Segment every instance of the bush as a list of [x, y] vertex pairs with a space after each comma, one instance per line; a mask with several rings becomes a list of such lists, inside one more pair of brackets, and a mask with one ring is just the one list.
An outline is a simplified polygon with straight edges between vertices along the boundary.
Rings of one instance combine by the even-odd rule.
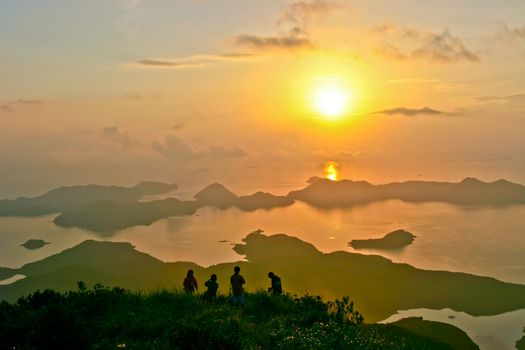
[[19, 299], [15, 304], [0, 302], [0, 349], [160, 349], [387, 349], [433, 349], [431, 340], [388, 326], [374, 327], [362, 325], [363, 319], [348, 297], [332, 302], [325, 302], [319, 297], [307, 295], [299, 297], [287, 295], [275, 296], [261, 291], [247, 295], [245, 307], [231, 306], [229, 296], [220, 296], [211, 302], [204, 301], [201, 297], [176, 291], [163, 290], [148, 294], [126, 291], [120, 288], [110, 289], [97, 284], [91, 289], [79, 281], [79, 291], [59, 293], [50, 290], [40, 291]]

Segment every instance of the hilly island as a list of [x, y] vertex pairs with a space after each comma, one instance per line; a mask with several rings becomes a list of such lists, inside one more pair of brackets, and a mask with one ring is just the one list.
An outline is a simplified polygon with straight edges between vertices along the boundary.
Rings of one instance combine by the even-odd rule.
[[[84, 331], [106, 332], [93, 325], [87, 327], [82, 319], [85, 307], [95, 308], [101, 323], [112, 322], [112, 327], [125, 327], [101, 343], [103, 347], [120, 342], [128, 346], [149, 348], [150, 341], [157, 340], [159, 349], [181, 346], [185, 348], [250, 348], [254, 346], [292, 348], [317, 348], [306, 339], [285, 345], [281, 336], [289, 337], [296, 331], [326, 334], [318, 347], [331, 346], [360, 349], [381, 349], [388, 341], [397, 349], [415, 349], [423, 346], [430, 349], [477, 348], [463, 332], [453, 328], [437, 336], [433, 330], [448, 325], [413, 319], [389, 325], [374, 324], [399, 310], [421, 308], [437, 309], [448, 308], [477, 316], [492, 315], [525, 308], [525, 285], [505, 283], [492, 278], [442, 271], [426, 271], [403, 264], [396, 264], [382, 257], [343, 252], [322, 253], [309, 243], [284, 234], [265, 235], [259, 229], [247, 235], [241, 244], [232, 247], [247, 260], [204, 267], [188, 262], [165, 263], [147, 254], [138, 251], [129, 243], [86, 241], [60, 253], [18, 268], [1, 268], [0, 276], [3, 280], [18, 274], [26, 277], [8, 285], [0, 285], [0, 299], [16, 305], [2, 304], [4, 328], [18, 334], [32, 322], [49, 322], [49, 309], [58, 307], [62, 317], [79, 319], [77, 328], [71, 326], [81, 339]], [[239, 310], [230, 306], [226, 297], [211, 305], [176, 291], [187, 271], [191, 269], [199, 276], [219, 275], [219, 295], [230, 294], [228, 278], [236, 265], [240, 266], [247, 283], [248, 298], [246, 311], [239, 315]], [[267, 327], [265, 331], [276, 332], [273, 318], [281, 319], [281, 327], [290, 327], [276, 338], [250, 339], [248, 345], [238, 338], [249, 331], [249, 324]], [[266, 271], [278, 270], [288, 296], [272, 297], [262, 291], [266, 283]], [[336, 323], [337, 306], [320, 300], [352, 300], [351, 310], [345, 308], [343, 324]], [[136, 327], [145, 327], [144, 322], [155, 322], [149, 334], [132, 335], [127, 328], [130, 321]], [[231, 319], [224, 330], [229, 334], [218, 334], [206, 327], [218, 327], [215, 317]], [[317, 312], [310, 320], [297, 323], [294, 313]], [[61, 294], [76, 290], [80, 280], [82, 285], [97, 286], [93, 291]], [[312, 302], [308, 295], [319, 295], [322, 299], [314, 299], [313, 311], [302, 304]], [[125, 321], [129, 312], [143, 314], [139, 320]], [[170, 314], [156, 315], [159, 307], [174, 308]], [[185, 332], [191, 332], [200, 339], [193, 346]], [[182, 309], [196, 314], [186, 322]], [[365, 325], [356, 322], [356, 312], [364, 317]], [[18, 337], [10, 335], [12, 344], [23, 344]], [[61, 332], [62, 328], [56, 324], [48, 332]], [[174, 318], [190, 324], [172, 324]], [[63, 344], [74, 340], [66, 337], [60, 340]], [[456, 346], [465, 340], [470, 347]], [[36, 334], [32, 339], [37, 342], [43, 335]], [[451, 333], [452, 337], [443, 339], [443, 335]], [[234, 320], [240, 323], [232, 330]], [[259, 308], [267, 309], [262, 316]], [[89, 306], [76, 305], [81, 301]], [[26, 321], [19, 319], [24, 314]]]
[[342, 208], [390, 199], [397, 199], [409, 202], [442, 202], [469, 206], [509, 206], [515, 204], [525, 204], [525, 186], [504, 180], [488, 183], [472, 178], [467, 178], [458, 183], [413, 181], [380, 185], [374, 185], [364, 181], [353, 181], [349, 180], [333, 181], [313, 177], [309, 180], [310, 184], [303, 189], [290, 192], [287, 196], [279, 196], [259, 191], [249, 196], [237, 196], [222, 185], [217, 183], [212, 184], [195, 194], [193, 201], [182, 201], [175, 198], [169, 198], [161, 200], [139, 201], [143, 196], [167, 193], [177, 188], [177, 184], [168, 184], [153, 182], [144, 182], [130, 188], [113, 186], [102, 186], [96, 185], [61, 187], [34, 198], [19, 198], [12, 200], [0, 200], [0, 216], [36, 216], [55, 213], [61, 213], [53, 220], [57, 225], [65, 227], [78, 227], [97, 232], [108, 233], [138, 225], [148, 225], [162, 218], [195, 214], [197, 209], [208, 206], [224, 209], [234, 207], [244, 211], [253, 211], [259, 209], [270, 209], [292, 205], [297, 200], [321, 209]]
[[[138, 250], [131, 243], [89, 240], [22, 267], [0, 267], [0, 287], [2, 335], [11, 347], [24, 348], [42, 342], [46, 334], [65, 332], [62, 325], [54, 323], [45, 332], [23, 337], [23, 331], [37, 326], [31, 322], [50, 322], [50, 311], [68, 320], [75, 319], [70, 338], [57, 335], [48, 347], [66, 346], [95, 333], [104, 340], [96, 342], [86, 340], [80, 348], [105, 348], [125, 344], [129, 348], [167, 349], [172, 348], [317, 348], [382, 349], [387, 342], [397, 349], [478, 349], [477, 345], [461, 330], [451, 325], [412, 317], [386, 324], [378, 323], [403, 310], [423, 309], [436, 310], [449, 309], [475, 317], [497, 315], [525, 309], [525, 285], [467, 273], [421, 269], [380, 256], [344, 251], [322, 252], [305, 240], [282, 233], [268, 235], [256, 229], [231, 248], [244, 260], [203, 266], [187, 261], [166, 262]], [[400, 200], [413, 203], [440, 202], [469, 208], [506, 207], [525, 203], [525, 187], [503, 180], [487, 183], [470, 177], [458, 183], [412, 181], [379, 185], [349, 180], [333, 181], [313, 177], [308, 182], [308, 186], [284, 196], [261, 192], [239, 196], [217, 182], [195, 193], [193, 201], [175, 199], [178, 185], [144, 181], [133, 187], [88, 185], [61, 187], [36, 197], [0, 201], [0, 217], [33, 217], [54, 214], [53, 223], [61, 228], [77, 227], [109, 238], [128, 228], [146, 226], [167, 218], [195, 216], [204, 208], [215, 208], [219, 214], [234, 208], [241, 212], [265, 211], [289, 207], [300, 201], [318, 210], [344, 210], [386, 200]], [[397, 250], [410, 249], [417, 235], [399, 228], [379, 238], [355, 239], [348, 243], [355, 249]], [[179, 288], [188, 270], [192, 270], [201, 282], [213, 274], [218, 276], [219, 298], [211, 304], [198, 296], [185, 295]], [[246, 281], [247, 305], [242, 311], [231, 305], [229, 278], [235, 266], [239, 266]], [[285, 295], [277, 297], [265, 293], [268, 271], [277, 271], [283, 282]], [[83, 319], [84, 306], [99, 314], [97, 322], [89, 326]], [[42, 249], [48, 242], [41, 239], [29, 239], [23, 246]], [[156, 325], [146, 333], [128, 330], [130, 326], [148, 329], [147, 323]], [[109, 323], [118, 329], [109, 334], [103, 325]], [[259, 336], [252, 335], [251, 326], [263, 329]], [[145, 315], [137, 320], [129, 320], [129, 313]], [[209, 237], [221, 237], [220, 226]], [[166, 199], [147, 199], [162, 194]], [[226, 327], [220, 319], [230, 320]], [[188, 319], [184, 312], [194, 314]]]

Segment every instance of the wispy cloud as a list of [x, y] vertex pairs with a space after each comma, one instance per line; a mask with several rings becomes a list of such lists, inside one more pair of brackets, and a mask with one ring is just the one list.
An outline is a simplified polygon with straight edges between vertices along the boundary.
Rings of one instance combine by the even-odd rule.
[[116, 143], [120, 145], [124, 149], [130, 148], [139, 144], [138, 140], [127, 131], [123, 130], [116, 126], [112, 126], [110, 127], [106, 127], [101, 130], [101, 136], [105, 139]]
[[164, 142], [155, 141], [152, 145], [153, 150], [166, 157], [170, 159], [177, 159], [185, 161], [196, 160], [202, 156], [197, 152], [188, 144], [175, 135], [171, 134], [166, 136]]
[[391, 23], [383, 23], [373, 27], [372, 32], [376, 33], [379, 37], [380, 44], [378, 50], [381, 55], [392, 58], [402, 60], [426, 60], [441, 63], [451, 63], [464, 61], [471, 62], [479, 62], [481, 59], [478, 54], [468, 48], [461, 39], [453, 35], [447, 30], [438, 33], [396, 25]]
[[6, 112], [11, 112], [15, 111], [18, 107], [28, 106], [31, 107], [40, 106], [46, 104], [46, 102], [42, 100], [38, 99], [16, 99], [18, 100], [13, 100], [5, 102], [4, 103], [0, 105], [0, 110], [2, 110]]
[[517, 93], [515, 94], [505, 95], [501, 96], [491, 95], [475, 97], [474, 98], [475, 101], [483, 103], [508, 103], [525, 104], [525, 93]]
[[241, 53], [233, 52], [235, 53], [215, 54], [206, 54], [175, 58], [148, 58], [142, 59], [127, 65], [136, 68], [176, 68], [181, 69], [202, 67], [221, 62], [242, 61], [247, 61], [255, 55], [251, 53]]
[[438, 83], [441, 81], [438, 79], [426, 77], [414, 77], [412, 78], [408, 78], [392, 79], [388, 80], [388, 82], [398, 84], [421, 84]]
[[388, 109], [377, 111], [370, 114], [396, 115], [410, 116], [429, 115], [429, 116], [436, 115], [441, 115], [450, 114], [438, 110], [427, 107], [419, 108], [415, 108], [397, 107], [399, 108]]
[[248, 155], [248, 153], [244, 150], [238, 147], [229, 148], [224, 146], [220, 146], [214, 145], [209, 148], [207, 152], [210, 156], [218, 158], [224, 157], [229, 158], [233, 158], [244, 157]]
[[163, 99], [163, 95], [158, 93], [150, 94], [131, 93], [127, 93], [123, 95], [125, 99], [136, 101], [159, 101]]
[[139, 25], [144, 13], [144, 5], [142, 0], [125, 0], [118, 3], [120, 12], [117, 17], [116, 26], [119, 31], [124, 35], [126, 39], [131, 40], [135, 40], [136, 34], [138, 30]]
[[199, 151], [194, 149], [194, 148], [174, 134], [168, 134], [163, 142], [159, 142], [157, 141], [152, 144], [152, 149], [169, 159], [175, 159], [183, 161], [195, 161], [206, 157], [219, 158], [237, 158], [247, 156], [248, 152], [238, 147], [230, 147], [213, 145]]
[[407, 78], [393, 79], [388, 80], [389, 83], [398, 84], [422, 85], [426, 85], [431, 87], [434, 91], [449, 91], [461, 88], [463, 88], [467, 85], [463, 83], [443, 81], [439, 79], [426, 77], [415, 77], [411, 78]]
[[288, 49], [295, 49], [312, 48], [315, 46], [306, 32], [298, 27], [296, 27], [286, 32], [280, 33], [274, 36], [266, 36], [242, 34], [235, 37], [234, 40], [235, 45], [259, 50]]
[[307, 1], [303, 0], [299, 0], [293, 2], [284, 9], [279, 20], [279, 23], [297, 23], [303, 25], [307, 24], [305, 22], [317, 16], [324, 16], [334, 11], [342, 9], [344, 5], [343, 1], [325, 0], [313, 0]]
[[495, 41], [500, 42], [511, 44], [518, 42], [525, 44], [525, 25], [515, 27], [511, 27], [505, 22], [500, 22], [498, 25], [498, 31], [494, 38]]
[[313, 19], [326, 16], [338, 9], [344, 7], [344, 3], [340, 1], [330, 0], [296, 0], [284, 8], [277, 22], [278, 29], [278, 33], [273, 35], [241, 34], [234, 37], [233, 42], [235, 46], [248, 47], [261, 51], [314, 49], [316, 46], [308, 28], [310, 23]]

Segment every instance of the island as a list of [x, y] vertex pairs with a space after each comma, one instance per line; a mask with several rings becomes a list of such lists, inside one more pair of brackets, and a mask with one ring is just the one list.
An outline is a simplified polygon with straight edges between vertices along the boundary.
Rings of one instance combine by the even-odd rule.
[[394, 325], [431, 338], [436, 338], [450, 345], [455, 349], [462, 350], [479, 350], [479, 348], [464, 331], [450, 324], [433, 321], [424, 320], [422, 317], [409, 317], [390, 324], [390, 325]]
[[0, 269], [5, 279], [19, 273], [27, 277], [8, 285], [0, 286], [0, 299], [12, 302], [37, 290], [52, 289], [60, 292], [75, 289], [79, 280], [92, 285], [99, 283], [105, 285], [145, 291], [179, 288], [188, 270], [192, 269], [200, 281], [213, 273], [217, 274], [221, 292], [226, 293], [229, 279], [235, 265], [239, 265], [247, 282], [246, 291], [251, 292], [268, 287], [268, 271], [274, 271], [282, 278], [284, 291], [292, 294], [303, 295], [307, 290], [310, 295], [319, 295], [328, 300], [348, 295], [355, 301], [356, 308], [363, 314], [367, 322], [378, 322], [401, 310], [421, 308], [438, 309], [449, 308], [476, 316], [493, 315], [525, 308], [525, 285], [504, 282], [491, 278], [456, 272], [422, 270], [406, 264], [395, 263], [385, 257], [340, 251], [329, 253], [322, 253], [309, 243], [284, 234], [267, 235], [258, 230], [247, 235], [241, 243], [234, 246], [235, 251], [245, 255], [247, 261], [232, 262], [203, 267], [191, 262], [165, 262], [137, 250], [129, 243], [88, 240], [54, 255], [18, 268]]
[[29, 250], [33, 250], [41, 248], [46, 245], [51, 243], [49, 242], [47, 242], [41, 239], [29, 239], [24, 243], [20, 245]]
[[412, 244], [416, 236], [409, 232], [401, 229], [390, 232], [381, 238], [361, 240], [353, 240], [348, 244], [355, 249], [376, 249], [389, 250], [400, 249]]
[[38, 216], [71, 211], [79, 210], [98, 202], [102, 201], [125, 202], [135, 202], [140, 200], [143, 196], [157, 195], [167, 193], [177, 189], [178, 185], [155, 182], [142, 182], [133, 187], [107, 186], [91, 184], [90, 185], [68, 186], [59, 187], [39, 196], [30, 198], [22, 197], [13, 200], [7, 199], [0, 200], [0, 216]]
[[488, 183], [474, 178], [466, 178], [457, 183], [428, 181], [409, 181], [405, 182], [374, 185], [366, 181], [356, 181], [348, 180], [332, 181], [327, 179], [311, 178], [307, 187], [303, 189], [289, 192], [288, 196], [296, 200], [302, 201], [319, 208], [330, 208], [350, 206], [382, 200], [395, 199], [411, 202], [428, 202], [433, 201], [449, 203], [460, 205], [488, 205], [501, 206], [525, 203], [525, 186], [513, 183], [503, 179]]
[[104, 234], [111, 234], [119, 230], [138, 225], [149, 225], [158, 220], [174, 216], [195, 214], [199, 208], [214, 207], [224, 210], [234, 207], [247, 212], [263, 209], [268, 210], [286, 207], [300, 201], [324, 210], [360, 205], [376, 201], [395, 199], [412, 202], [438, 201], [459, 205], [480, 206], [484, 205], [503, 206], [525, 203], [525, 186], [504, 180], [487, 183], [474, 178], [466, 178], [458, 183], [423, 181], [413, 181], [376, 185], [363, 181], [342, 180], [336, 181], [315, 177], [308, 179], [308, 186], [300, 190], [292, 191], [285, 197], [259, 191], [249, 195], [238, 196], [221, 184], [215, 183], [207, 186], [194, 195], [194, 200], [184, 201], [174, 198], [145, 201], [143, 197], [168, 193], [176, 189], [178, 185], [155, 182], [142, 182], [133, 187], [91, 185], [62, 187], [50, 191], [38, 197], [0, 200], [0, 216], [36, 216], [60, 213], [54, 220], [54, 224], [65, 227], [76, 227]]
[[182, 201], [175, 198], [147, 201], [119, 201], [105, 200], [96, 202], [81, 208], [65, 210], [53, 220], [56, 225], [64, 227], [77, 227], [95, 232], [104, 235], [109, 235], [126, 228], [140, 225], [147, 226], [158, 220], [174, 216], [185, 216], [195, 214], [198, 209], [205, 207], [215, 207], [223, 210], [234, 207], [244, 211], [253, 211], [259, 209], [269, 209], [288, 206], [294, 203], [293, 199], [283, 196], [277, 196], [267, 193], [259, 192], [246, 196], [238, 196], [221, 184], [214, 183], [195, 194], [193, 201]]

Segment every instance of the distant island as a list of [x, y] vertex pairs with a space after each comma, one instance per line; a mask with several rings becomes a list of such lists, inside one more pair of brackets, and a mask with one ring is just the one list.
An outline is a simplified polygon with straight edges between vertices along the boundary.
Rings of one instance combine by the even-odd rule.
[[314, 178], [309, 180], [310, 185], [303, 189], [291, 192], [287, 195], [294, 199], [303, 201], [313, 206], [323, 208], [330, 208], [350, 206], [358, 204], [390, 199], [397, 199], [410, 202], [428, 202], [433, 201], [464, 205], [508, 205], [525, 203], [525, 186], [513, 183], [503, 179], [489, 183], [481, 181], [475, 178], [466, 178], [459, 183], [441, 182], [413, 181], [375, 185], [365, 181], [355, 181], [349, 180], [333, 181], [326, 179]]
[[308, 181], [309, 185], [301, 190], [291, 191], [287, 196], [279, 196], [259, 191], [251, 195], [239, 196], [227, 189], [223, 184], [215, 183], [207, 186], [194, 195], [194, 200], [184, 201], [174, 198], [160, 200], [140, 201], [145, 196], [168, 193], [176, 189], [178, 185], [153, 182], [142, 182], [132, 188], [94, 185], [61, 187], [34, 198], [20, 198], [12, 200], [0, 200], [0, 216], [35, 216], [60, 213], [54, 220], [55, 224], [64, 227], [76, 227], [104, 234], [111, 234], [119, 230], [138, 225], [149, 225], [158, 220], [174, 216], [194, 215], [198, 209], [205, 207], [215, 207], [220, 209], [237, 208], [243, 211], [268, 210], [290, 206], [296, 201], [301, 201], [320, 209], [342, 208], [378, 201], [392, 199], [414, 202], [436, 201], [470, 206], [488, 205], [501, 206], [525, 203], [525, 186], [503, 180], [487, 183], [474, 178], [467, 178], [458, 183], [413, 181], [380, 185], [374, 185], [364, 181], [343, 180], [335, 181], [314, 177]]
[[158, 220], [172, 216], [193, 215], [199, 207], [194, 201], [183, 201], [173, 198], [168, 199], [145, 202], [123, 202], [103, 201], [97, 202], [77, 211], [66, 211], [56, 217], [53, 221], [56, 225], [64, 227], [77, 227], [103, 234], [111, 234], [119, 230], [138, 225], [149, 225]]
[[156, 195], [171, 192], [179, 187], [175, 184], [168, 184], [156, 182], [142, 182], [131, 188], [116, 186], [88, 185], [59, 187], [39, 196], [31, 198], [20, 197], [13, 200], [4, 199], [0, 201], [0, 216], [37, 216], [79, 210], [98, 202], [102, 201], [123, 202], [135, 202], [148, 195]]
[[281, 234], [269, 236], [257, 231], [246, 236], [242, 243], [234, 246], [235, 251], [245, 255], [248, 261], [218, 264], [205, 268], [190, 262], [163, 262], [147, 254], [138, 251], [129, 243], [102, 242], [89, 240], [62, 252], [18, 268], [0, 268], [0, 274], [4, 280], [20, 273], [26, 277], [11, 284], [0, 286], [0, 300], [14, 301], [23, 295], [48, 288], [59, 291], [67, 291], [76, 288], [76, 282], [81, 280], [91, 285], [98, 283], [134, 290], [155, 290], [165, 288], [179, 288], [188, 269], [193, 269], [198, 279], [202, 281], [213, 273], [219, 276], [220, 291], [226, 292], [234, 265], [240, 265], [247, 282], [246, 287], [249, 292], [266, 287], [268, 283], [267, 273], [274, 270], [282, 279], [285, 292], [301, 295], [306, 292], [329, 299], [350, 295], [368, 322], [381, 321], [400, 310], [420, 308], [440, 309], [449, 308], [476, 316], [497, 314], [525, 308], [525, 285], [502, 282], [493, 278], [476, 276], [464, 273], [421, 270], [406, 264], [398, 264], [380, 256], [359, 254], [340, 251], [326, 254], [319, 251], [312, 245], [297, 238]]
[[237, 196], [220, 184], [213, 184], [206, 187], [195, 195], [195, 201], [183, 201], [173, 198], [143, 202], [128, 202], [100, 201], [75, 211], [65, 211], [54, 219], [55, 224], [64, 227], [78, 227], [104, 234], [110, 234], [119, 230], [138, 225], [148, 225], [160, 219], [175, 216], [194, 215], [198, 209], [206, 206], [224, 209], [236, 207], [244, 211], [251, 211], [259, 209], [269, 209], [291, 205], [295, 201], [287, 197], [258, 192], [249, 196]]
[[285, 207], [293, 204], [295, 201], [289, 197], [283, 196], [278, 196], [268, 193], [260, 192], [260, 191], [248, 196], [239, 196], [228, 190], [223, 184], [215, 183], [206, 187], [194, 196], [199, 207], [212, 206], [224, 209], [231, 207], [236, 207], [244, 211], [253, 211], [259, 209], [270, 209], [280, 207]]
[[29, 250], [33, 250], [41, 248], [45, 245], [50, 243], [45, 241], [41, 239], [29, 239], [24, 243], [20, 245]]
[[355, 249], [381, 249], [385, 250], [394, 249], [399, 249], [411, 244], [414, 240], [416, 236], [409, 232], [401, 229], [390, 232], [383, 237], [376, 239], [353, 240], [348, 244]]

